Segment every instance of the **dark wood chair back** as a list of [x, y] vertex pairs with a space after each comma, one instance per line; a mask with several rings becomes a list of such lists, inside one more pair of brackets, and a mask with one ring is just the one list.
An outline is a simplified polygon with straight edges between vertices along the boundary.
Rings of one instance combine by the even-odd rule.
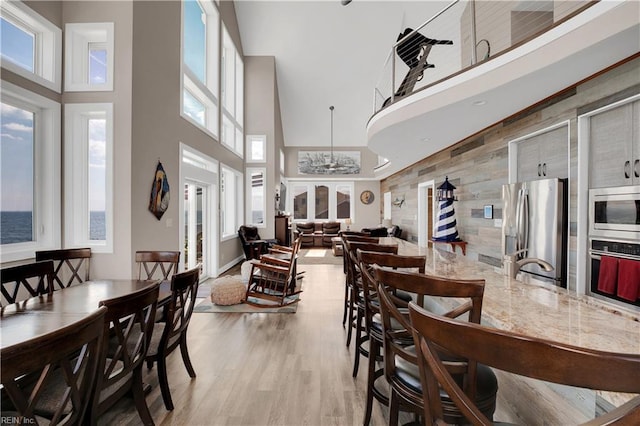
[[166, 357], [177, 348], [181, 348], [182, 358], [190, 377], [197, 377], [191, 363], [187, 347], [187, 330], [196, 300], [199, 281], [199, 268], [192, 269], [173, 275], [171, 282], [171, 298], [165, 312], [165, 322], [155, 323], [154, 332], [151, 339], [149, 351], [146, 357], [147, 365], [150, 369], [154, 362], [158, 362], [158, 373], [161, 392], [165, 406], [169, 411], [174, 408], [168, 383]]
[[128, 295], [102, 301], [100, 305], [109, 308], [105, 318], [105, 325], [104, 348], [96, 386], [96, 394], [91, 412], [91, 420], [94, 425], [97, 418], [120, 399], [124, 395], [132, 391], [136, 407], [142, 421], [146, 425], [153, 423], [144, 395], [142, 377], [142, 368], [148, 349], [153, 329], [159, 292], [159, 282], [144, 289]]
[[180, 258], [180, 251], [137, 251], [135, 254], [135, 260], [138, 264], [138, 280], [153, 280], [157, 279], [165, 281], [169, 281], [172, 275], [178, 272], [178, 266]]
[[91, 248], [77, 248], [75, 249], [64, 249], [41, 251], [36, 251], [36, 261], [50, 260], [54, 261], [54, 291], [56, 284], [59, 289], [63, 289], [77, 283], [82, 283], [90, 279], [90, 268]]
[[[513, 374], [576, 387], [615, 392], [640, 393], [640, 355], [607, 352], [583, 348], [455, 320], [431, 313], [410, 302], [409, 309], [419, 361], [420, 373], [423, 387], [429, 391], [425, 395], [424, 413], [427, 424], [436, 424], [443, 419], [443, 410], [440, 398], [432, 398], [441, 386], [472, 425], [492, 425], [491, 421], [477, 407], [472, 397], [454, 379], [446, 362], [441, 356], [442, 349], [461, 357]], [[619, 407], [587, 423], [591, 425], [610, 424], [640, 424], [640, 396]]]
[[[392, 388], [392, 398], [396, 396], [404, 407], [421, 414], [424, 403], [423, 390], [417, 377], [417, 386], [410, 385], [404, 369], [398, 369], [399, 359], [417, 368], [418, 362], [413, 346], [408, 346], [406, 341], [413, 341], [412, 326], [407, 312], [408, 302], [395, 296], [394, 292], [399, 290], [413, 294], [418, 298], [429, 296], [463, 299], [467, 300], [445, 314], [447, 317], [458, 318], [464, 315], [469, 322], [480, 323], [485, 280], [455, 280], [432, 276], [420, 273], [396, 271], [373, 265], [372, 269], [380, 302], [380, 312], [383, 324], [384, 372], [387, 379]], [[468, 384], [468, 393], [473, 400], [476, 396], [477, 364], [473, 359], [468, 361], [461, 358], [455, 358], [457, 368], [454, 373]], [[492, 415], [495, 408], [495, 397], [496, 385], [492, 397], [485, 401], [484, 411]], [[397, 418], [397, 412], [392, 402], [390, 416]], [[449, 422], [460, 413], [450, 413]], [[400, 406], [395, 404], [396, 409]]]
[[[13, 416], [12, 424], [85, 424], [84, 418], [92, 397], [99, 360], [102, 355], [104, 320], [107, 308], [98, 309], [84, 318], [68, 326], [15, 345], [3, 348], [0, 354], [2, 361], [1, 377], [3, 392], [7, 399], [3, 399], [2, 415]], [[42, 422], [43, 417], [48, 422]]]
[[0, 289], [1, 295], [0, 302], [0, 306], [15, 303], [29, 298], [53, 293], [53, 286], [54, 268], [53, 261], [43, 261], [5, 268], [0, 271], [1, 286]]

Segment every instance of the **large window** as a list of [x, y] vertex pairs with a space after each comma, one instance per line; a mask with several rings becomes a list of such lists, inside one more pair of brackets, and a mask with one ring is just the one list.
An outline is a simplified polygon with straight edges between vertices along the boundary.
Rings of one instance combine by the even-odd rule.
[[244, 106], [243, 102], [244, 66], [241, 58], [225, 27], [223, 33], [222, 56], [222, 95], [222, 143], [240, 156], [243, 156], [244, 137], [243, 128], [243, 112]]
[[62, 31], [50, 22], [20, 1], [1, 1], [0, 6], [0, 51], [2, 59], [2, 66], [28, 79], [58, 92], [61, 91], [61, 55]]
[[94, 252], [112, 252], [113, 242], [112, 233], [113, 217], [112, 200], [113, 136], [112, 104], [65, 104], [65, 240], [67, 246], [81, 247], [90, 246]]
[[320, 183], [300, 182], [290, 181], [290, 185], [292, 189], [291, 200], [293, 207], [293, 219], [297, 221], [316, 220], [345, 220], [353, 217], [353, 205], [352, 201], [353, 187], [353, 182]]
[[237, 236], [237, 231], [243, 220], [242, 215], [243, 185], [243, 178], [240, 172], [225, 166], [221, 166], [220, 176], [221, 174], [220, 198], [222, 239], [226, 239]]
[[60, 241], [60, 104], [3, 81], [1, 85], [2, 95], [0, 125], [1, 129], [0, 148], [0, 218], [1, 262], [13, 261], [34, 257], [36, 250], [59, 247]]
[[266, 224], [265, 220], [266, 212], [266, 168], [246, 168], [247, 184], [247, 214], [246, 223], [265, 228]]
[[219, 15], [216, 4], [210, 0], [183, 0], [182, 31], [182, 89], [181, 108], [182, 116], [214, 137], [218, 138], [218, 97], [219, 89], [218, 85], [219, 47]]

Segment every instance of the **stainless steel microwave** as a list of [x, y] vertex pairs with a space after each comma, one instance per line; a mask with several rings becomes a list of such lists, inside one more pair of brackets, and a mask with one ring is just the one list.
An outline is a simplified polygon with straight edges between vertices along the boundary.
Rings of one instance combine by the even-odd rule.
[[625, 186], [621, 187], [591, 189], [589, 192], [589, 232], [591, 237], [599, 237], [622, 238], [626, 240], [640, 240], [640, 186]]

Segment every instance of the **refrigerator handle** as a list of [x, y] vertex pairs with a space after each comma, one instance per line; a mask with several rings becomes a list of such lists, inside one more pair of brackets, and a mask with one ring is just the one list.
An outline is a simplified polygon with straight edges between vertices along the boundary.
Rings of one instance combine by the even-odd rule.
[[522, 235], [523, 245], [522, 249], [526, 251], [529, 247], [529, 241], [528, 243], [529, 233], [529, 222], [530, 218], [529, 199], [527, 192], [523, 191], [522, 198], [522, 205], [523, 203], [522, 213], [523, 231]]
[[516, 205], [516, 240], [515, 253], [521, 253], [524, 248], [522, 239], [523, 215], [523, 190], [519, 188], [518, 195]]

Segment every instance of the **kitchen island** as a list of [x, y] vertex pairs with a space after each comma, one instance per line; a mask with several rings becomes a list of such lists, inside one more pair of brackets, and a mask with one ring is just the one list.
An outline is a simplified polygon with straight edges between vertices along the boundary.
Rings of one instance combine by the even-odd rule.
[[[413, 243], [389, 237], [381, 239], [381, 243], [398, 244], [398, 254], [426, 256], [426, 273], [445, 277], [463, 279], [485, 279], [485, 285], [482, 316], [482, 323], [498, 328], [582, 347], [614, 352], [640, 354], [640, 314], [630, 310], [626, 311], [618, 307], [584, 295], [579, 296], [563, 288], [532, 278], [527, 274], [519, 274], [515, 280], [502, 274], [502, 270], [438, 248], [420, 247]], [[631, 399], [633, 395], [574, 389], [521, 378], [514, 381], [513, 376], [502, 373], [498, 376], [503, 395], [508, 389], [509, 403], [520, 416], [528, 410], [537, 418], [536, 424], [576, 423], [584, 421], [596, 412], [618, 406]], [[446, 310], [452, 302], [442, 299], [434, 298], [424, 304], [433, 311]], [[558, 413], [542, 413], [538, 410], [549, 405], [550, 400], [557, 402]], [[535, 403], [541, 399], [547, 399], [538, 408]], [[606, 372], [594, 372], [594, 374], [606, 374]]]

